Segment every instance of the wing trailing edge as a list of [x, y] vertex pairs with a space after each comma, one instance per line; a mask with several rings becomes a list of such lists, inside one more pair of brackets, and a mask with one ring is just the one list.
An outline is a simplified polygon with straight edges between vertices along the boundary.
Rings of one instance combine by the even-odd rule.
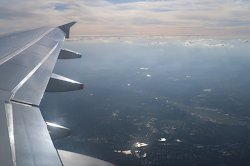
[[74, 21], [75, 22], [71, 22], [67, 24], [62, 25], [57, 28], [59, 28], [66, 34], [66, 38], [69, 38], [69, 35], [70, 27], [74, 25], [76, 22]]

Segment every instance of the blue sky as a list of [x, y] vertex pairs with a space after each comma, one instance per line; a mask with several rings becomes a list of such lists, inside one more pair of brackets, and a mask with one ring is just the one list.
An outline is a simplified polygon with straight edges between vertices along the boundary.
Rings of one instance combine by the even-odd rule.
[[64, 11], [65, 10], [70, 9], [70, 5], [69, 4], [65, 4], [57, 3], [59, 4], [55, 4], [55, 6], [54, 10]]

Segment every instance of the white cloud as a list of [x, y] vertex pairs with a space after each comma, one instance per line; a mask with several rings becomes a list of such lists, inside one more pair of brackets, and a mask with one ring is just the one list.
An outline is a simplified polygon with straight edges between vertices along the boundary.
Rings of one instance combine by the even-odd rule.
[[222, 47], [229, 46], [229, 44], [218, 44], [214, 45], [210, 45], [210, 47]]
[[205, 46], [210, 47], [225, 47], [231, 45], [229, 44], [220, 44], [212, 45], [204, 44]]
[[190, 46], [191, 47], [195, 46], [204, 42], [213, 40], [214, 39], [210, 39], [198, 38], [200, 39], [186, 40], [185, 45], [186, 46]]
[[108, 42], [110, 41], [100, 38], [102, 39], [98, 39], [101, 40], [103, 42]]
[[[185, 46], [189, 46], [191, 47], [199, 45], [202, 46], [202, 45], [208, 47], [226, 47], [230, 46], [230, 48], [234, 48], [234, 45], [230, 45], [229, 43], [227, 44], [222, 43], [221, 44], [221, 40], [217, 41], [218, 40], [208, 39], [200, 39], [202, 38], [195, 40], [186, 40], [185, 45]], [[206, 43], [209, 41], [210, 42], [220, 42], [219, 44], [210, 44]]]
[[139, 44], [142, 45], [166, 45], [168, 43], [164, 42], [150, 42], [152, 43]]
[[250, 41], [248, 40], [244, 40], [243, 43], [248, 43]]
[[207, 92], [211, 92], [212, 89], [203, 89], [203, 91]]
[[123, 43], [132, 43], [132, 41], [126, 41]]
[[[151, 28], [156, 31], [154, 32], [146, 30], [144, 33], [160, 33], [173, 34], [173, 30], [178, 31], [174, 33], [196, 34], [205, 33], [210, 28], [212, 32], [214, 28], [219, 28], [219, 32], [227, 33], [227, 31], [220, 31], [225, 27], [235, 26], [238, 27], [249, 24], [250, 20], [249, 16], [250, 14], [250, 3], [243, 1], [233, 1], [223, 0], [219, 1], [213, 0], [194, 0], [186, 1], [182, 0], [168, 1], [144, 1], [125, 3], [111, 4], [113, 3], [103, 0], [76, 0], [72, 1], [68, 0], [35, 1], [31, 0], [12, 0], [10, 1], [1, 1], [0, 13], [1, 27], [26, 27], [48, 25], [57, 26], [74, 20], [79, 23], [74, 27], [82, 27], [77, 30], [86, 31], [87, 28], [94, 32], [108, 33], [104, 26], [120, 27], [124, 28], [120, 31], [116, 30], [121, 33], [128, 33], [141, 34], [142, 32], [136, 29], [146, 26], [151, 27], [157, 25], [161, 25], [161, 26]], [[68, 7], [64, 10], [55, 10], [56, 4], [63, 4]], [[194, 27], [191, 29], [196, 29], [199, 31], [190, 31], [185, 27]], [[171, 32], [162, 25], [173, 27]], [[180, 30], [175, 28], [184, 27]], [[131, 25], [135, 28], [131, 30]]]
[[199, 43], [192, 40], [188, 40], [185, 42], [185, 46], [192, 46], [190, 47], [195, 46]]

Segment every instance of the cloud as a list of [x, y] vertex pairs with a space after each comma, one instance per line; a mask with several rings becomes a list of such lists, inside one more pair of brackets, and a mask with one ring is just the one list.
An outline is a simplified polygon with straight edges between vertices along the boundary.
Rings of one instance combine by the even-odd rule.
[[186, 40], [186, 41], [184, 45], [187, 46], [188, 46], [192, 47], [200, 44], [207, 41], [211, 41], [214, 39], [210, 39], [198, 38], [200, 39]]
[[110, 42], [107, 40], [99, 39], [103, 42]]
[[126, 41], [123, 43], [132, 43], [132, 41]]
[[250, 16], [250, 3], [246, 1], [231, 1], [223, 0], [219, 1], [211, 0], [205, 0], [201, 1], [195, 0], [185, 1], [181, 0], [169, 1], [141, 1], [125, 3], [114, 3], [103, 0], [76, 0], [72, 1], [68, 0], [34, 1], [30, 0], [11, 0], [11, 1], [1, 1], [0, 14], [1, 24], [2, 28], [13, 27], [26, 27], [48, 25], [57, 26], [74, 20], [78, 22], [72, 30], [72, 33], [78, 35], [88, 35], [92, 34], [99, 35], [110, 35], [114, 34], [125, 35], [185, 35], [225, 35], [250, 34], [249, 30], [250, 18], [246, 16]]
[[225, 47], [230, 45], [228, 44], [218, 44], [214, 45], [204, 44], [205, 46], [210, 47]]
[[198, 43], [199, 42], [195, 42], [191, 40], [189, 40], [185, 42], [185, 46], [191, 46], [192, 47], [197, 45]]
[[[211, 39], [206, 39], [198, 38], [200, 39], [192, 40], [186, 40], [185, 44], [183, 45], [191, 47], [198, 46], [214, 47], [225, 47], [234, 48], [234, 45], [230, 45], [228, 42], [228, 44], [220, 43], [223, 41], [219, 40], [220, 41]], [[208, 44], [210, 43], [214, 43], [217, 42], [221, 42], [217, 44]]]
[[228, 44], [218, 44], [214, 45], [210, 45], [210, 47], [224, 47], [230, 45]]
[[164, 42], [150, 42], [152, 43], [139, 44], [142, 45], [166, 45], [168, 43]]
[[248, 40], [244, 40], [243, 43], [248, 43], [250, 41]]

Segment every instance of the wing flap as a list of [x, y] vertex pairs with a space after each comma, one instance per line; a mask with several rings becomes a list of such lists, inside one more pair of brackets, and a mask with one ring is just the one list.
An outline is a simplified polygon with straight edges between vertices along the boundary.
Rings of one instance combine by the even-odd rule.
[[47, 129], [46, 124], [42, 117], [40, 110], [36, 107], [26, 106], [21, 104], [13, 103], [12, 104], [13, 117], [14, 125], [15, 151], [16, 155], [16, 160], [17, 166], [62, 166], [61, 162], [55, 149]]
[[13, 166], [12, 154], [10, 144], [9, 134], [8, 129], [6, 116], [5, 107], [5, 103], [2, 101], [0, 101], [0, 135], [0, 165], [3, 166]]

